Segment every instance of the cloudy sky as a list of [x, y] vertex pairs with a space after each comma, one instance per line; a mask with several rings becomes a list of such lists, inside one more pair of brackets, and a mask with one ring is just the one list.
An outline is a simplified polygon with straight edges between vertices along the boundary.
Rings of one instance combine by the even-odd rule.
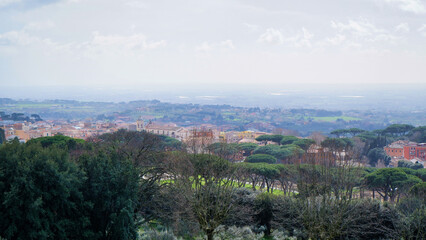
[[270, 0], [266, 1], [252, 0], [37, 0], [0, 0], [0, 84], [8, 91], [24, 86], [35, 89], [42, 87], [77, 87], [92, 88], [101, 86], [112, 89], [117, 88], [145, 89], [185, 87], [257, 85], [282, 86], [293, 84], [394, 84], [409, 83], [426, 85], [426, 0]]

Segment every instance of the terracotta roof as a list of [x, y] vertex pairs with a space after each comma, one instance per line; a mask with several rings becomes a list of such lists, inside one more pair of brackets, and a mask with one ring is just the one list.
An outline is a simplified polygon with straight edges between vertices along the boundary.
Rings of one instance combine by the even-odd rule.
[[395, 142], [394, 142], [388, 145], [387, 147], [390, 148], [403, 148], [405, 146], [413, 145], [417, 145], [417, 143], [408, 141], [400, 140]]
[[167, 126], [163, 126], [150, 124], [144, 127], [147, 129], [156, 130], [163, 130], [172, 131], [176, 131], [180, 129], [181, 129], [181, 127]]

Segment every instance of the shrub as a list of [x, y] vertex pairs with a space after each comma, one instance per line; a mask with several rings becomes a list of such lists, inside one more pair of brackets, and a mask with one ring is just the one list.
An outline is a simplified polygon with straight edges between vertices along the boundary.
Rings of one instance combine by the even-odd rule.
[[263, 234], [257, 234], [252, 231], [249, 226], [241, 227], [232, 226], [230, 227], [225, 227], [223, 224], [216, 229], [215, 237], [213, 238], [216, 240], [232, 240], [259, 240], [263, 239]]
[[177, 240], [173, 233], [167, 230], [162, 231], [158, 231], [153, 229], [149, 229], [151, 230], [144, 231], [139, 232], [138, 236], [138, 240]]
[[406, 198], [401, 201], [397, 206], [398, 213], [399, 215], [394, 224], [397, 225], [398, 234], [400, 239], [426, 239], [426, 208], [424, 200], [417, 198]]
[[245, 161], [251, 163], [258, 163], [262, 162], [266, 163], [270, 163], [272, 164], [277, 162], [277, 159], [273, 156], [266, 154], [255, 154], [248, 157], [247, 157]]

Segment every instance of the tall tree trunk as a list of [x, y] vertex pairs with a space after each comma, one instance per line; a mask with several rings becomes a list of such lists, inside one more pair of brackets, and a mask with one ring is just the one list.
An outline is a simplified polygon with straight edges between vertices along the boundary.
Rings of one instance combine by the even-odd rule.
[[214, 237], [213, 232], [215, 231], [210, 229], [206, 231], [207, 235], [207, 240], [213, 240], [213, 235]]

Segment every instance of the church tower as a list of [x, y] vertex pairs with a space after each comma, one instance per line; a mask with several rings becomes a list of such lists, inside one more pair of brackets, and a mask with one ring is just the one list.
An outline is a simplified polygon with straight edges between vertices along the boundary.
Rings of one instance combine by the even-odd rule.
[[140, 118], [139, 118], [136, 123], [136, 130], [139, 131], [143, 131], [144, 129], [144, 121]]

